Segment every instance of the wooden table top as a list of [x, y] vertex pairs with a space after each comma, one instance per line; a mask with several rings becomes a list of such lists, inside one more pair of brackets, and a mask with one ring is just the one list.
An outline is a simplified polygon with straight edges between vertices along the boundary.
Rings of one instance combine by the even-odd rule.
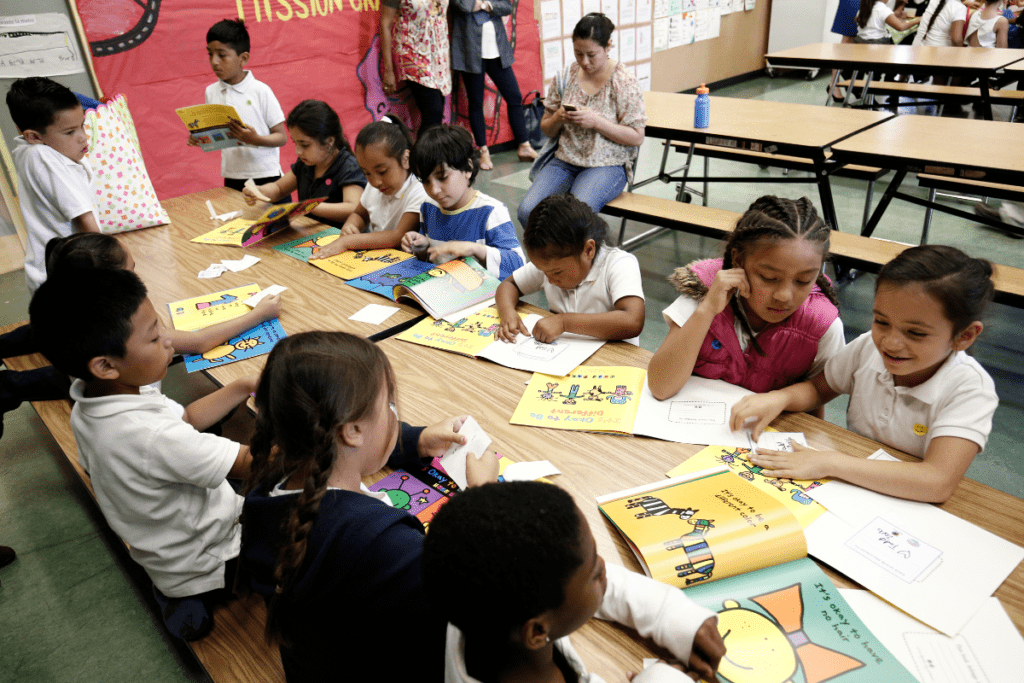
[[710, 96], [710, 127], [703, 129], [693, 128], [694, 95], [645, 91], [646, 134], [653, 137], [701, 143], [756, 151], [805, 156], [809, 150], [821, 150], [835, 142], [894, 116], [890, 112], [724, 97]]
[[[323, 230], [325, 226], [305, 216], [290, 229], [283, 230], [252, 246], [244, 248], [222, 245], [192, 243], [190, 239], [210, 231], [220, 223], [211, 220], [204, 201], [211, 200], [219, 214], [246, 206], [240, 192], [225, 188], [216, 188], [162, 202], [171, 219], [170, 225], [122, 234], [117, 237], [132, 253], [136, 263], [136, 271], [145, 283], [155, 308], [168, 324], [167, 303], [255, 282], [265, 289], [275, 283], [289, 288], [282, 295], [281, 323], [288, 334], [312, 330], [341, 330], [364, 336], [369, 336], [421, 315], [423, 311], [405, 304], [396, 304], [381, 297], [349, 286], [340, 279], [317, 268], [276, 251], [271, 247]], [[198, 279], [197, 273], [222, 259], [238, 259], [251, 253], [261, 259], [259, 263], [239, 273], [228, 271], [216, 279]], [[400, 310], [379, 325], [350, 321], [348, 317], [370, 303], [399, 306]], [[231, 370], [225, 375], [233, 378], [259, 372], [265, 363], [266, 355], [224, 366]]]
[[861, 66], [880, 69], [889, 67], [902, 72], [926, 73], [973, 74], [992, 72], [1024, 60], [1024, 49], [1004, 49], [891, 45], [844, 43], [815, 43], [768, 54], [765, 58], [775, 66]]
[[900, 115], [859, 133], [832, 146], [833, 157], [839, 161], [894, 169], [905, 168], [909, 171], [1019, 185], [1024, 185], [1024, 159], [1019, 152], [1024, 146], [1024, 127], [1010, 122], [948, 118], [918, 115]]
[[[571, 493], [587, 518], [603, 558], [637, 571], [643, 571], [617, 531], [601, 516], [595, 501], [596, 496], [663, 479], [667, 472], [703, 447], [645, 438], [548, 429], [509, 424], [510, 419], [532, 374], [390, 338], [379, 343], [395, 368], [399, 391], [398, 404], [402, 419], [414, 424], [431, 424], [448, 417], [470, 412], [493, 439], [492, 448], [514, 460], [550, 460], [562, 473], [551, 480]], [[648, 643], [631, 632], [595, 619], [571, 637], [589, 669], [610, 680], [622, 680], [624, 670], [638, 671], [643, 657], [653, 656]], [[943, 508], [1013, 542], [1021, 543], [1024, 501], [966, 479]], [[879, 448], [877, 443], [805, 414], [784, 414], [772, 425], [783, 431], [804, 431], [810, 446], [865, 457]], [[604, 346], [585, 365], [619, 365], [646, 367], [652, 353], [617, 341]], [[1024, 566], [1019, 566], [996, 593], [1018, 628], [1024, 633]], [[447, 392], [438, 392], [437, 377], [459, 377], [464, 379]], [[840, 587], [858, 587], [841, 575], [824, 566], [831, 579]], [[886, 447], [886, 451], [909, 461], [915, 458]]]

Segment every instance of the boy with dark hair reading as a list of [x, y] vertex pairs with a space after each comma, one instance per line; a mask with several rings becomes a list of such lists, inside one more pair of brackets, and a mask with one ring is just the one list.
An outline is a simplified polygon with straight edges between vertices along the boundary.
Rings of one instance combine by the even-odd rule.
[[449, 621], [445, 657], [445, 680], [449, 683], [497, 683], [505, 680], [602, 682], [598, 676], [589, 673], [567, 637], [594, 616], [620, 622], [668, 649], [681, 663], [660, 662], [631, 679], [635, 683], [690, 682], [688, 674], [712, 681], [725, 648], [717, 629], [715, 613], [693, 603], [680, 590], [614, 565], [604, 565], [587, 522], [569, 494], [554, 485], [537, 482], [513, 482], [469, 488], [440, 509], [424, 542], [422, 559], [424, 583], [436, 594], [446, 596], [436, 606]]
[[[205, 104], [220, 104], [233, 106], [241, 118], [241, 122], [231, 121], [231, 136], [245, 145], [221, 150], [221, 173], [225, 180], [225, 186], [240, 191], [249, 178], [259, 185], [273, 182], [281, 177], [279, 148], [286, 144], [285, 115], [271, 88], [245, 69], [250, 57], [250, 40], [248, 32], [242, 20], [225, 19], [214, 24], [206, 34], [207, 50], [210, 66], [219, 80], [205, 88]], [[189, 145], [197, 144], [194, 137], [190, 136]]]
[[76, 378], [70, 391], [75, 403], [71, 416], [80, 462], [90, 476], [98, 503], [109, 525], [129, 546], [130, 554], [149, 574], [165, 622], [173, 635], [190, 641], [203, 637], [213, 627], [212, 602], [223, 596], [228, 564], [234, 565], [240, 549], [240, 528], [237, 523], [243, 500], [226, 480], [246, 475], [251, 460], [248, 448], [223, 437], [201, 433], [226, 415], [254, 391], [257, 377], [235, 381], [184, 408], [149, 386], [163, 378], [173, 354], [172, 343], [146, 294], [145, 286], [135, 274], [126, 270], [71, 270], [48, 279], [37, 291], [30, 305], [30, 321], [43, 352], [56, 367]]
[[6, 96], [6, 102], [12, 118], [21, 134], [16, 139], [13, 156], [20, 184], [20, 204], [27, 232], [25, 271], [26, 285], [31, 295], [46, 278], [44, 255], [45, 244], [53, 237], [67, 236], [75, 232], [99, 232], [91, 197], [92, 170], [85, 156], [88, 150], [88, 137], [84, 129], [84, 112], [75, 94], [68, 88], [48, 78], [31, 77], [15, 80]]

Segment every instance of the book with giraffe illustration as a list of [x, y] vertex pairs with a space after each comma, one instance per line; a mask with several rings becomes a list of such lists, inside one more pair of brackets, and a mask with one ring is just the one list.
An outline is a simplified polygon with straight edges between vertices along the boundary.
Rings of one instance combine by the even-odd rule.
[[189, 373], [213, 368], [269, 353], [277, 342], [287, 336], [278, 319], [274, 318], [259, 325], [202, 354], [185, 354], [184, 359], [186, 369]]
[[260, 285], [254, 283], [196, 297], [167, 304], [174, 329], [184, 331], [194, 331], [241, 316], [251, 310], [244, 302], [250, 297], [261, 291]]

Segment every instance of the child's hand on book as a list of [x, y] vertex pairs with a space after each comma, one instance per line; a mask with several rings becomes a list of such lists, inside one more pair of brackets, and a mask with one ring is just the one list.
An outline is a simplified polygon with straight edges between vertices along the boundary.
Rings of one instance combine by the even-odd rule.
[[418, 452], [421, 457], [441, 458], [452, 444], [464, 445], [466, 441], [465, 437], [458, 433], [468, 416], [458, 416], [460, 417], [449, 418], [438, 423], [427, 427], [421, 433], [418, 442]]
[[486, 246], [475, 242], [459, 240], [452, 240], [439, 243], [429, 248], [428, 253], [431, 261], [433, 262], [441, 256], [449, 256], [453, 258], [458, 258], [474, 256], [484, 264], [486, 257]]
[[764, 430], [786, 407], [788, 403], [788, 397], [780, 391], [772, 391], [762, 394], [757, 394], [745, 396], [733, 406], [730, 419], [730, 428], [734, 431], [750, 430], [752, 438], [756, 441]]
[[496, 334], [496, 338], [507, 343], [515, 343], [519, 334], [526, 336], [531, 336], [529, 331], [526, 325], [520, 316], [513, 311], [509, 316], [501, 315], [501, 325]]
[[565, 332], [564, 323], [564, 319], [560, 314], [556, 314], [540, 319], [534, 324], [533, 335], [536, 340], [543, 343], [551, 343]]
[[717, 622], [717, 616], [713, 616], [704, 621], [694, 637], [690, 657], [687, 663], [687, 670], [690, 675], [696, 674], [698, 678], [708, 681], [716, 681], [715, 677], [719, 664], [727, 649], [722, 637], [719, 632]]
[[425, 250], [430, 240], [424, 235], [417, 232], [412, 231], [404, 233], [401, 243], [402, 249], [408, 253], [413, 253], [418, 250]]
[[279, 317], [281, 312], [281, 294], [273, 294], [263, 298], [253, 309], [254, 316], [261, 322], [265, 322]]
[[241, 122], [234, 119], [229, 119], [229, 125], [230, 131], [229, 136], [247, 145], [260, 146], [260, 136], [254, 129]]
[[195, 136], [190, 134], [187, 141], [187, 146], [199, 146], [200, 144], [199, 140]]
[[747, 457], [752, 463], [763, 468], [761, 475], [770, 478], [785, 478], [803, 480], [815, 480], [830, 476], [834, 469], [833, 464], [837, 457], [844, 457], [842, 453], [817, 451], [793, 441], [794, 452], [789, 452], [758, 448]]
[[310, 260], [316, 260], [330, 258], [348, 250], [347, 241], [344, 233], [337, 239], [310, 256]]

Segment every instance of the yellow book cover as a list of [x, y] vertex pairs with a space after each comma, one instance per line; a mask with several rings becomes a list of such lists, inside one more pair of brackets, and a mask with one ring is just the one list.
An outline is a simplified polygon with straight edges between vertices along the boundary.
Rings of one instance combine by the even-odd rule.
[[245, 233], [256, 221], [240, 218], [236, 218], [223, 224], [211, 231], [193, 238], [189, 241], [197, 243], [241, 246], [242, 240]]
[[237, 246], [249, 246], [289, 226], [290, 219], [301, 217], [316, 208], [325, 198], [316, 198], [296, 202], [270, 206], [255, 220], [240, 218], [233, 219], [209, 232], [191, 239], [191, 242]]
[[776, 499], [786, 506], [804, 529], [825, 512], [825, 508], [806, 494], [829, 479], [817, 481], [765, 477], [762, 473], [762, 468], [749, 461], [750, 449], [720, 446], [708, 446], [668, 472], [668, 477], [675, 477], [723, 465], [752, 485]]
[[229, 121], [234, 120], [240, 122], [241, 118], [233, 106], [217, 104], [202, 104], [176, 109], [176, 113], [188, 129], [190, 134], [196, 139], [199, 147], [205, 151], [211, 151], [245, 145], [245, 144], [231, 137]]
[[640, 393], [643, 387], [646, 371], [640, 368], [604, 366], [581, 366], [565, 377], [537, 373], [533, 375], [511, 420], [512, 424], [539, 426], [555, 429], [632, 434]]
[[243, 286], [204, 295], [185, 300], [169, 303], [168, 307], [174, 329], [182, 331], [194, 331], [244, 315], [251, 309], [242, 302], [262, 290], [260, 286], [254, 283]]
[[734, 576], [806, 557], [806, 544], [800, 524], [782, 503], [734, 475], [726, 467], [718, 467], [597, 498], [600, 510], [627, 540], [647, 573], [658, 580], [681, 588]]
[[[326, 259], [308, 261], [313, 265], [335, 276], [345, 280], [361, 277], [391, 265], [413, 258], [412, 254], [396, 249], [378, 249], [374, 250], [350, 250]], [[323, 246], [337, 239], [327, 235], [318, 245]]]
[[439, 319], [427, 318], [397, 336], [397, 339], [428, 347], [475, 357], [494, 341], [496, 333], [500, 326], [500, 316], [495, 308], [489, 307], [454, 322]]

